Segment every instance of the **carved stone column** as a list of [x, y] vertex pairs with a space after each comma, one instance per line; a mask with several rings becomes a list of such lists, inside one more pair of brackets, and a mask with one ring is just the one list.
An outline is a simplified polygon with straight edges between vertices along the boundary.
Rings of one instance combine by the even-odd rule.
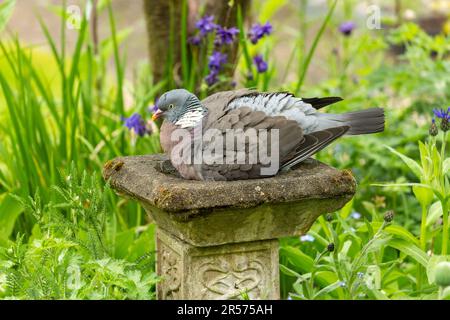
[[103, 171], [104, 177], [118, 193], [139, 201], [158, 226], [156, 238], [157, 252], [157, 272], [163, 279], [157, 286], [157, 299], [237, 299], [247, 295], [251, 299], [279, 299], [278, 238], [306, 233], [319, 215], [338, 210], [351, 199], [355, 191], [355, 180], [349, 172], [337, 170], [314, 160], [310, 160], [295, 169], [272, 178], [229, 182], [211, 182], [189, 181], [179, 178], [168, 161], [161, 155], [116, 158], [107, 163]]

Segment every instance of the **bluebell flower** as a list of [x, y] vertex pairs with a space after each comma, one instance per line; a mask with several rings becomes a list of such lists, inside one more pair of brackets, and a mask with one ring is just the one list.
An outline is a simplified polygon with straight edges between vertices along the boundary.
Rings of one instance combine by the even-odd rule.
[[445, 119], [449, 120], [450, 118], [450, 108], [449, 106], [446, 112], [444, 109], [433, 109], [433, 112], [437, 118], [441, 119]]
[[358, 272], [357, 275], [358, 278], [360, 279], [364, 278], [364, 273], [362, 272]]
[[209, 56], [209, 61], [208, 66], [210, 70], [220, 70], [223, 64], [227, 62], [227, 55], [218, 51], [214, 51], [210, 57]]
[[300, 241], [303, 242], [313, 242], [315, 241], [315, 237], [311, 235], [308, 234], [300, 236]]
[[345, 281], [340, 281], [339, 284], [340, 287], [346, 287], [347, 285]]
[[361, 214], [358, 212], [353, 212], [351, 215], [352, 218], [357, 220], [361, 218]]
[[214, 20], [214, 16], [212, 15], [210, 16], [205, 16], [196, 22], [196, 27], [200, 32], [203, 36], [214, 31], [216, 29], [217, 25], [213, 22]]
[[209, 74], [205, 77], [205, 80], [208, 85], [208, 86], [212, 86], [214, 84], [218, 81], [218, 70], [214, 69], [212, 69]]
[[267, 22], [263, 25], [259, 24], [254, 24], [251, 28], [248, 35], [249, 35], [250, 41], [254, 44], [255, 44], [262, 38], [266, 35], [270, 35], [272, 32], [272, 25], [268, 22]]
[[235, 40], [236, 36], [239, 32], [239, 31], [240, 30], [235, 27], [228, 28], [219, 26], [217, 28], [215, 45], [222, 46], [220, 45], [227, 44], [231, 44]]
[[197, 36], [193, 36], [188, 39], [188, 43], [189, 43], [196, 46], [200, 45], [202, 39], [200, 35], [195, 35]]
[[355, 23], [351, 21], [346, 21], [348, 22], [343, 22], [339, 27], [339, 31], [346, 36], [350, 36], [352, 32], [355, 28], [356, 27]]
[[121, 119], [125, 122], [124, 125], [131, 131], [142, 137], [143, 136], [147, 133], [145, 122], [139, 113], [134, 113], [133, 115], [128, 118], [121, 117], [123, 118]]
[[256, 66], [258, 73], [263, 73], [267, 71], [268, 67], [268, 66], [267, 62], [264, 61], [262, 55], [256, 55], [253, 59], [253, 61]]

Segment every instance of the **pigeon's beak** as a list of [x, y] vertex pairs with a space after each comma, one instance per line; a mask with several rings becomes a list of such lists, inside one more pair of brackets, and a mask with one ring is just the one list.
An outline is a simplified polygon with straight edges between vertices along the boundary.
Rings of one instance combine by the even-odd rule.
[[152, 119], [154, 121], [155, 121], [163, 115], [163, 111], [162, 111], [158, 109], [154, 114], [153, 112]]

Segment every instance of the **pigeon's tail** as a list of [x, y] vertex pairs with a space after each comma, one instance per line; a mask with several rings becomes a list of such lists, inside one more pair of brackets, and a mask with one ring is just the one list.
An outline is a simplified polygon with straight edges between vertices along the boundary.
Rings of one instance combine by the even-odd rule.
[[320, 114], [321, 119], [323, 122], [321, 126], [327, 127], [344, 126], [349, 126], [350, 128], [346, 134], [349, 135], [355, 135], [368, 134], [380, 132], [384, 131], [385, 118], [384, 115], [384, 109], [380, 108], [373, 108], [369, 109], [341, 114], [330, 114], [324, 113]]

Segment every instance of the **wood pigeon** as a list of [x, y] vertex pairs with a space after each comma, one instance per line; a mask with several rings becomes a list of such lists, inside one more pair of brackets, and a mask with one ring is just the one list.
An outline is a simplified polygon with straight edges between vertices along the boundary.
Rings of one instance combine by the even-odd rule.
[[[281, 171], [287, 170], [310, 157], [343, 135], [354, 135], [375, 133], [384, 131], [384, 111], [381, 107], [341, 114], [321, 113], [318, 109], [342, 100], [338, 97], [312, 98], [300, 98], [286, 92], [277, 92], [269, 93], [246, 89], [218, 92], [200, 101], [195, 95], [184, 89], [176, 89], [164, 93], [158, 101], [158, 111], [151, 117], [155, 120], [160, 117], [164, 118], [160, 133], [161, 146], [181, 176], [186, 179], [199, 180], [233, 180], [263, 178], [274, 175]], [[277, 166], [275, 171], [263, 171], [270, 165], [261, 159], [252, 157], [256, 150], [262, 150], [275, 155]], [[213, 160], [205, 161], [200, 157], [215, 141], [223, 150], [214, 149]], [[244, 136], [240, 144], [234, 140], [229, 144], [225, 136], [233, 131], [239, 141], [239, 135]], [[252, 129], [260, 139], [266, 131], [266, 140], [250, 140]], [[270, 138], [275, 136], [273, 129], [277, 129], [276, 142]], [[204, 139], [208, 135], [210, 139]]]

